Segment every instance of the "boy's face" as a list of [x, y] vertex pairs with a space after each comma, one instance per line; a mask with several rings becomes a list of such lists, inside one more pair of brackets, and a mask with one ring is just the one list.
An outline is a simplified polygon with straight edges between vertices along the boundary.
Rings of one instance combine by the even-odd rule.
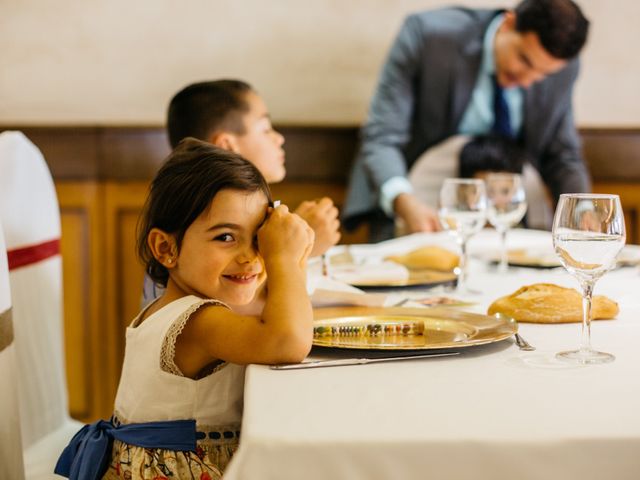
[[186, 230], [178, 256], [175, 268], [171, 270], [171, 280], [183, 293], [196, 295], [205, 298], [214, 298], [232, 305], [245, 305], [251, 302], [266, 278], [266, 273], [262, 259], [257, 250], [256, 236], [259, 228], [265, 220], [268, 207], [268, 201], [263, 192], [247, 192], [228, 189], [217, 192], [210, 206]]
[[233, 134], [236, 152], [254, 164], [264, 177], [268, 183], [274, 183], [282, 181], [286, 175], [285, 164], [285, 153], [282, 147], [284, 143], [284, 137], [273, 129], [266, 105], [257, 93], [249, 90], [245, 99], [250, 109], [243, 117], [245, 132], [241, 134]]

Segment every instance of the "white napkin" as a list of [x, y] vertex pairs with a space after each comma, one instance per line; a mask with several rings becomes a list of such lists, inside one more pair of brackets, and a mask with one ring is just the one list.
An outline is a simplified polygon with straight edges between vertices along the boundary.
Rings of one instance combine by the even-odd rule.
[[307, 282], [307, 288], [314, 308], [322, 307], [350, 305], [357, 306], [371, 306], [376, 307], [385, 305], [387, 299], [387, 295], [382, 293], [367, 293], [359, 289], [340, 281], [327, 277], [316, 275], [310, 275]]
[[385, 262], [357, 265], [339, 265], [332, 268], [330, 274], [333, 279], [341, 281], [348, 284], [379, 284], [392, 283], [406, 281], [409, 279], [409, 270], [404, 266], [394, 262], [384, 261]]

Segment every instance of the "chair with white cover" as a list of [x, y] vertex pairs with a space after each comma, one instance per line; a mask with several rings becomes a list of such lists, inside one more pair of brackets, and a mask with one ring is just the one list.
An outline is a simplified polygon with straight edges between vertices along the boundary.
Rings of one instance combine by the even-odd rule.
[[54, 184], [47, 165], [40, 151], [20, 132], [3, 132], [0, 137], [0, 221], [3, 225], [8, 259], [18, 378], [18, 394], [26, 479], [60, 478], [52, 473], [59, 454], [73, 435], [82, 425], [69, 417], [63, 350], [62, 297], [62, 262], [60, 254], [60, 213]]
[[3, 417], [0, 423], [0, 478], [20, 480], [24, 479], [24, 470], [22, 452], [19, 416], [19, 408], [17, 394], [17, 378], [15, 352], [13, 342], [13, 335], [11, 302], [9, 282], [9, 274], [4, 237], [0, 223], [0, 411]]

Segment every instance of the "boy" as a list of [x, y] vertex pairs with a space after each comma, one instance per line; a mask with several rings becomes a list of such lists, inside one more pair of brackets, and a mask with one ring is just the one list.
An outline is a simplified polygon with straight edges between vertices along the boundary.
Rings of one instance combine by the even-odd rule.
[[[254, 164], [269, 183], [277, 183], [284, 179], [286, 172], [285, 166], [284, 137], [273, 129], [266, 105], [256, 91], [247, 83], [237, 80], [218, 80], [192, 84], [179, 91], [172, 99], [169, 106], [167, 118], [167, 130], [172, 149], [185, 137], [194, 137], [239, 154]], [[305, 201], [294, 211], [306, 221], [315, 232], [315, 241], [311, 256], [321, 255], [340, 240], [338, 212], [331, 199], [326, 197], [319, 200]]]
[[495, 172], [516, 173], [521, 174], [527, 198], [528, 208], [524, 222], [527, 227], [546, 230], [550, 228], [553, 215], [553, 205], [550, 193], [547, 189], [535, 168], [531, 166], [531, 158], [527, 153], [515, 140], [497, 134], [478, 135], [463, 146], [459, 156], [458, 175], [463, 178], [479, 178], [484, 179], [488, 173]]

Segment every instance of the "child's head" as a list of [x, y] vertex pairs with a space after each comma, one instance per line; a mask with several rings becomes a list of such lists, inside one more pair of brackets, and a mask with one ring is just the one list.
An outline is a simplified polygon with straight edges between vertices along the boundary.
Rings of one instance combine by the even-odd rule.
[[218, 80], [192, 84], [184, 88], [173, 97], [168, 108], [167, 127], [169, 138], [173, 149], [183, 138], [193, 137], [239, 154], [254, 164], [270, 184], [283, 180], [286, 172], [284, 164], [285, 154], [283, 149], [284, 137], [273, 129], [267, 108], [262, 99], [249, 84], [238, 80]]
[[138, 229], [138, 254], [146, 266], [146, 271], [155, 282], [165, 286], [172, 282], [182, 293], [217, 299], [236, 305], [249, 303], [265, 278], [264, 266], [257, 251], [256, 232], [265, 219], [271, 199], [268, 185], [256, 167], [238, 155], [197, 140], [189, 138], [181, 142], [170, 155], [153, 180]]
[[486, 135], [476, 136], [466, 144], [461, 151], [459, 162], [459, 177], [464, 178], [484, 178], [488, 173], [495, 172], [522, 173], [524, 163], [529, 159], [526, 152], [519, 147], [515, 141], [502, 136], [490, 134]]

